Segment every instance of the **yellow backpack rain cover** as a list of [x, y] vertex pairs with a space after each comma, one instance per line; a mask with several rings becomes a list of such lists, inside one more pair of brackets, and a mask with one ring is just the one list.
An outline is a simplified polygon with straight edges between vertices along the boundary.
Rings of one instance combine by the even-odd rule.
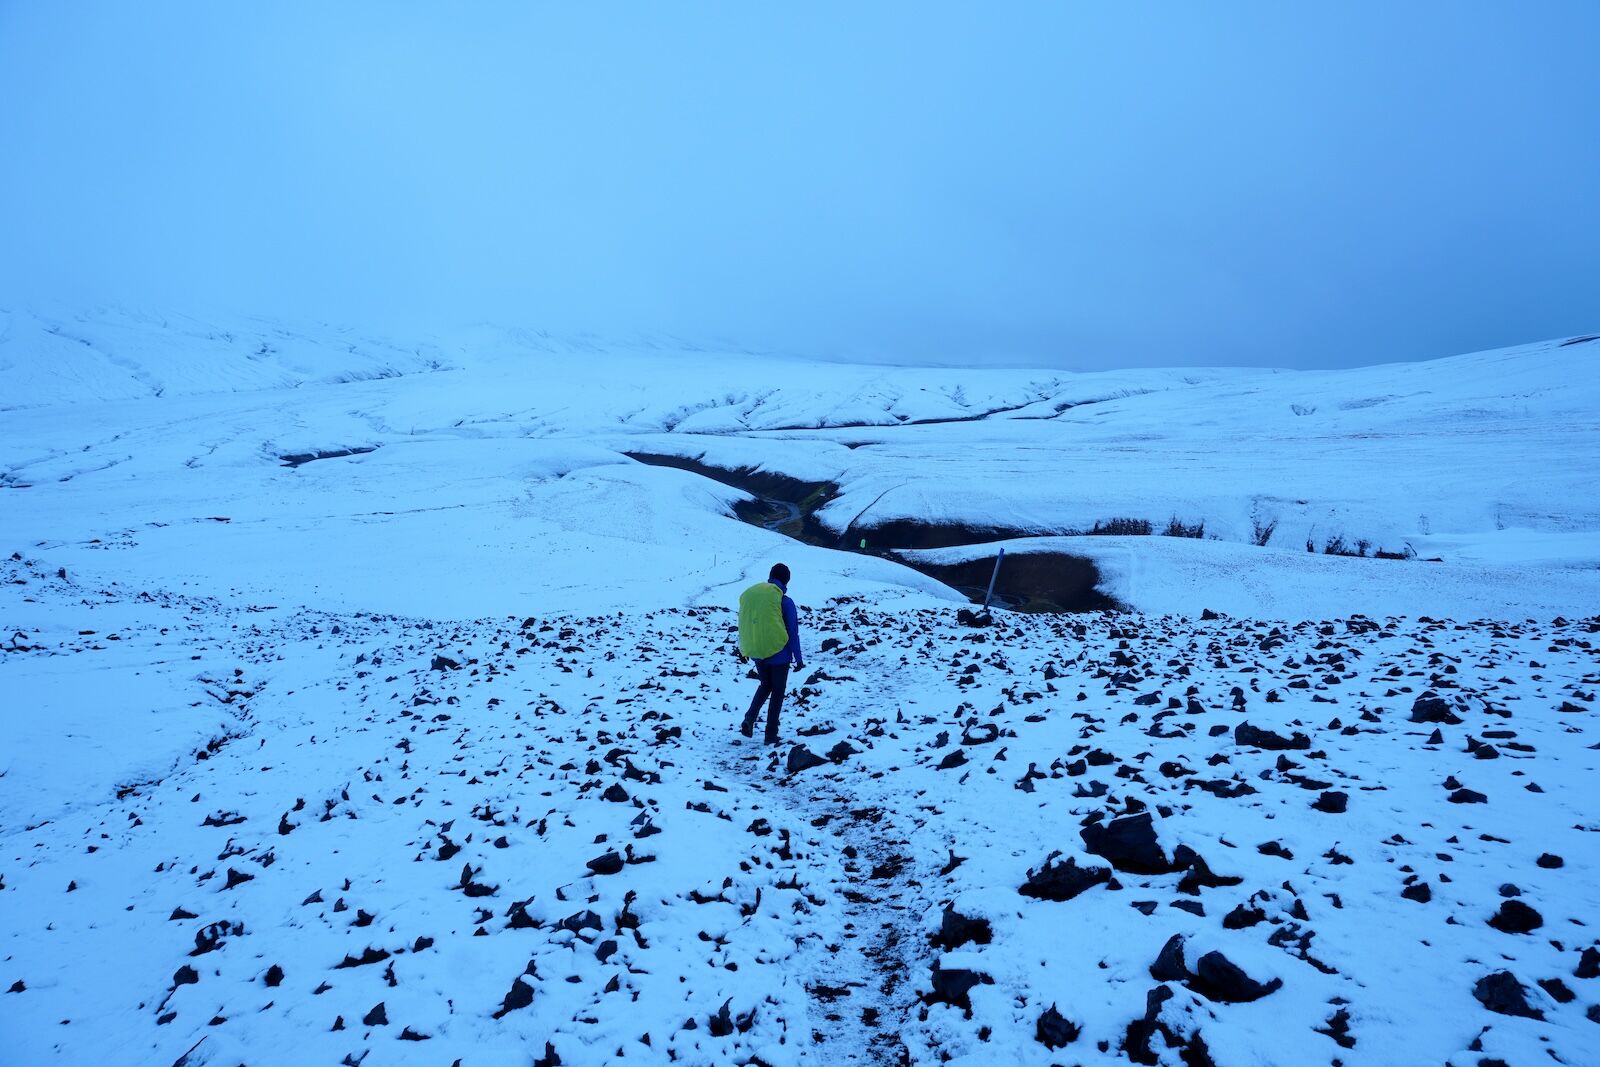
[[782, 612], [782, 590], [769, 582], [761, 582], [746, 589], [741, 595], [739, 603], [739, 645], [741, 653], [749, 658], [762, 659], [775, 655], [788, 644], [788, 635]]

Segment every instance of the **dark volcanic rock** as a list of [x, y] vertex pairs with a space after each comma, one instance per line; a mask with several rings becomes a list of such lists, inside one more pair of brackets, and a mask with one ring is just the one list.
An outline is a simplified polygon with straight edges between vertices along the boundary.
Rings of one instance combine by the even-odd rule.
[[809, 769], [827, 764], [828, 760], [812, 752], [803, 745], [795, 745], [791, 750], [788, 756], [786, 766], [786, 773], [791, 775]]
[[378, 949], [367, 946], [359, 957], [352, 956], [347, 953], [343, 960], [333, 969], [345, 969], [369, 965], [389, 959], [391, 954], [386, 950]]
[[975, 745], [991, 743], [998, 739], [1001, 733], [997, 724], [987, 723], [970, 727], [963, 731], [961, 741], [962, 745]]
[[1039, 1018], [1036, 1027], [1036, 1040], [1047, 1048], [1052, 1050], [1064, 1047], [1077, 1039], [1081, 1031], [1081, 1027], [1062, 1016], [1058, 1011], [1056, 1005], [1052, 1004]]
[[1431, 690], [1425, 692], [1415, 699], [1409, 721], [1417, 723], [1441, 723], [1455, 725], [1462, 723], [1462, 719], [1454, 713], [1446, 701]]
[[1538, 980], [1537, 984], [1560, 1005], [1570, 1003], [1577, 998], [1568, 986], [1558, 978], [1547, 978]]
[[1159, 844], [1149, 811], [1113, 819], [1109, 824], [1092, 824], [1083, 828], [1080, 834], [1089, 852], [1107, 859], [1116, 870], [1130, 873], [1153, 874], [1168, 873], [1175, 869]]
[[1310, 738], [1296, 731], [1288, 739], [1270, 730], [1253, 727], [1247, 722], [1242, 722], [1235, 729], [1235, 742], [1241, 746], [1254, 747], [1266, 750], [1305, 750], [1310, 748]]
[[1232, 1003], [1255, 1001], [1272, 993], [1284, 985], [1279, 977], [1263, 984], [1249, 977], [1244, 971], [1218, 951], [1213, 951], [1201, 956], [1195, 965], [1189, 988], [1211, 1000]]
[[1264, 910], [1259, 908], [1250, 908], [1240, 903], [1222, 919], [1222, 924], [1225, 929], [1242, 929], [1257, 925], [1266, 920], [1266, 914]]
[[1183, 949], [1186, 940], [1182, 934], [1174, 934], [1163, 946], [1154, 962], [1149, 968], [1151, 976], [1159, 981], [1184, 981], [1190, 976], [1184, 960]]
[[512, 1011], [524, 1008], [531, 1004], [533, 999], [533, 988], [523, 981], [523, 976], [519, 976], [512, 984], [511, 988], [503, 999], [502, 1005], [492, 1016], [497, 1019]]
[[1159, 1028], [1165, 1031], [1165, 1027], [1158, 1020], [1164, 1004], [1174, 996], [1170, 986], [1160, 985], [1148, 992], [1145, 1014], [1128, 1025], [1123, 1042], [1123, 1050], [1130, 1062], [1153, 1067], [1161, 1062], [1149, 1044]]
[[591, 860], [586, 863], [587, 868], [596, 875], [610, 875], [618, 873], [622, 870], [624, 865], [621, 856], [613, 850]]
[[1489, 1010], [1499, 1014], [1543, 1020], [1544, 1014], [1528, 1004], [1525, 987], [1508, 971], [1500, 971], [1478, 979], [1473, 990], [1473, 996]]
[[576, 912], [557, 923], [557, 928], [569, 930], [575, 933], [584, 929], [601, 930], [603, 926], [600, 916], [592, 910], [585, 910], [580, 912]]
[[944, 909], [940, 930], [933, 938], [933, 943], [946, 951], [955, 949], [970, 942], [981, 944], [990, 944], [992, 937], [991, 925], [988, 920], [970, 918], [955, 911], [952, 906], [948, 905]]
[[1356, 1043], [1355, 1039], [1349, 1035], [1350, 1014], [1346, 1008], [1340, 1008], [1328, 1018], [1323, 1027], [1314, 1028], [1314, 1032], [1323, 1034], [1331, 1038], [1342, 1048], [1349, 1049], [1354, 1047]]
[[388, 1025], [389, 1021], [386, 1012], [386, 1006], [384, 1002], [379, 1002], [362, 1018], [363, 1025], [370, 1026]]
[[1187, 869], [1177, 887], [1179, 891], [1191, 895], [1198, 895], [1200, 889], [1233, 886], [1242, 883], [1242, 877], [1217, 875], [1209, 867], [1205, 859], [1192, 849], [1185, 845], [1179, 845], [1173, 852], [1172, 869]]
[[930, 1003], [946, 1003], [971, 1012], [970, 990], [978, 984], [993, 984], [990, 976], [974, 971], [963, 969], [944, 970], [936, 960], [932, 967], [931, 990], [926, 999]]
[[1037, 872], [1030, 870], [1026, 881], [1018, 890], [1022, 895], [1043, 900], [1062, 902], [1072, 899], [1091, 887], [1108, 882], [1111, 874], [1109, 869], [1101, 867], [1078, 867], [1075, 858], [1069, 857], [1064, 864], [1054, 864], [1052, 856]]
[[1343, 813], [1347, 810], [1348, 794], [1341, 791], [1328, 791], [1321, 794], [1320, 798], [1311, 806], [1317, 810], [1327, 813]]
[[1520, 901], [1512, 899], [1503, 901], [1495, 915], [1488, 921], [1488, 925], [1504, 933], [1513, 934], [1526, 934], [1543, 926], [1543, 918], [1535, 909]]
[[1590, 979], [1600, 977], [1600, 951], [1592, 946], [1584, 949], [1581, 954], [1574, 976], [1581, 979]]
[[855, 754], [859, 751], [846, 741], [840, 741], [827, 752], [827, 758], [835, 763], [841, 763], [850, 756]]

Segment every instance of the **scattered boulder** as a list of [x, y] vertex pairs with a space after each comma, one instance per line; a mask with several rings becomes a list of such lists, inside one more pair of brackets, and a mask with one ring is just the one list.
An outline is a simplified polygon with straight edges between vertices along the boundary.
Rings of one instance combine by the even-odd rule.
[[1553, 978], [1538, 979], [1537, 984], [1559, 1004], [1567, 1004], [1575, 1000], [1576, 996], [1568, 986], [1558, 978]]
[[1123, 1052], [1132, 1063], [1153, 1067], [1161, 1062], [1151, 1047], [1151, 1042], [1159, 1029], [1168, 1040], [1169, 1045], [1173, 1043], [1173, 1035], [1158, 1021], [1164, 1004], [1175, 995], [1169, 986], [1162, 984], [1147, 992], [1146, 1011], [1142, 1017], [1134, 1020], [1128, 1025], [1123, 1041]]
[[840, 740], [826, 754], [827, 758], [837, 764], [841, 763], [850, 756], [858, 754], [859, 750], [852, 746], [849, 742]]
[[587, 861], [586, 866], [594, 874], [599, 876], [612, 875], [620, 872], [624, 866], [622, 857], [612, 849], [600, 856]]
[[943, 969], [936, 960], [932, 967], [931, 990], [925, 999], [928, 1003], [944, 1003], [971, 1012], [970, 990], [980, 984], [992, 984], [992, 978], [986, 974], [966, 969]]
[[519, 975], [513, 982], [510, 989], [503, 999], [501, 1007], [493, 1013], [493, 1018], [498, 1019], [512, 1011], [521, 1009], [530, 1005], [533, 1000], [533, 988], [523, 980], [525, 976]]
[[1183, 950], [1185, 942], [1184, 935], [1174, 934], [1166, 942], [1149, 968], [1151, 976], [1159, 981], [1172, 981], [1181, 982], [1189, 979], [1189, 972], [1184, 960]]
[[1509, 899], [1503, 901], [1495, 915], [1488, 922], [1489, 926], [1504, 933], [1513, 934], [1526, 934], [1543, 926], [1543, 918], [1537, 910], [1519, 900]]
[[1061, 902], [1069, 901], [1093, 886], [1106, 883], [1110, 880], [1111, 870], [1101, 867], [1079, 867], [1074, 857], [1069, 857], [1063, 864], [1055, 864], [1053, 854], [1038, 871], [1029, 870], [1027, 879], [1019, 889], [1019, 894], [1037, 899]]
[[1350, 1014], [1347, 1008], [1340, 1007], [1327, 1020], [1323, 1026], [1314, 1028], [1314, 1032], [1326, 1035], [1342, 1048], [1349, 1049], [1355, 1047], [1356, 1043], [1355, 1039], [1349, 1035]]
[[1509, 1016], [1529, 1018], [1542, 1021], [1544, 1017], [1543, 1013], [1528, 1004], [1526, 988], [1508, 971], [1500, 971], [1480, 978], [1474, 985], [1473, 996], [1490, 1011]]
[[804, 746], [796, 744], [791, 750], [786, 761], [786, 773], [792, 775], [808, 769], [826, 765], [829, 761], [825, 758], [814, 753]]
[[1196, 963], [1189, 984], [1190, 988], [1210, 1000], [1228, 1003], [1252, 1002], [1270, 994], [1283, 986], [1282, 978], [1274, 978], [1266, 983], [1256, 981], [1219, 951], [1205, 953]]
[[592, 910], [585, 910], [580, 912], [576, 912], [557, 923], [557, 928], [571, 931], [575, 933], [584, 929], [591, 929], [597, 931], [602, 929], [602, 921], [599, 915]]
[[1064, 1047], [1075, 1041], [1081, 1033], [1080, 1027], [1060, 1014], [1054, 1003], [1039, 1016], [1036, 1027], [1036, 1040], [1048, 1049], [1053, 1050]]
[[1114, 819], [1108, 824], [1092, 823], [1079, 831], [1088, 852], [1109, 860], [1116, 870], [1130, 873], [1153, 874], [1168, 873], [1175, 869], [1159, 844], [1150, 813], [1146, 811]]
[[1240, 884], [1243, 879], [1238, 876], [1224, 876], [1215, 874], [1202, 856], [1186, 845], [1180, 845], [1173, 851], [1172, 869], [1187, 869], [1176, 889], [1186, 894], [1198, 895], [1200, 889], [1234, 886]]
[[1347, 810], [1348, 794], [1342, 791], [1326, 791], [1321, 794], [1316, 802], [1311, 805], [1315, 810], [1335, 814], [1343, 813]]
[[969, 943], [988, 944], [992, 941], [992, 928], [988, 920], [967, 917], [955, 911], [952, 905], [946, 905], [943, 913], [939, 932], [933, 937], [933, 943], [942, 949], [950, 951]]
[[1442, 723], [1450, 725], [1459, 725], [1463, 720], [1453, 712], [1450, 705], [1436, 693], [1430, 690], [1418, 696], [1414, 702], [1410, 715], [1410, 721], [1416, 723]]
[[1242, 722], [1234, 729], [1235, 741], [1240, 746], [1257, 748], [1274, 751], [1289, 750], [1308, 750], [1311, 743], [1309, 737], [1297, 731], [1287, 738], [1273, 731], [1254, 727], [1247, 722]]
[[975, 745], [991, 743], [998, 739], [1000, 732], [999, 726], [992, 723], [983, 723], [964, 729], [961, 741], [962, 745]]

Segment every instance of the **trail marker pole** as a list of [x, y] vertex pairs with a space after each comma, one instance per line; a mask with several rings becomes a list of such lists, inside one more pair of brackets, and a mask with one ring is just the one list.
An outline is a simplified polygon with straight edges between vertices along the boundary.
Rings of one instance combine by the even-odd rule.
[[999, 549], [993, 572], [982, 605], [982, 610], [987, 611], [989, 607], [990, 602], [1001, 564], [1004, 558], [1005, 549]]

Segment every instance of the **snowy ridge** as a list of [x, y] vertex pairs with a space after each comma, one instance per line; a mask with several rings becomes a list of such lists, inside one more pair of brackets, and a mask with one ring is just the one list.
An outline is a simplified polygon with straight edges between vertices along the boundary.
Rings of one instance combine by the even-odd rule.
[[[1473, 618], [1579, 613], [1600, 599], [1600, 379], [1591, 369], [1600, 341], [1569, 339], [1421, 363], [1328, 372], [1130, 370], [1089, 374], [823, 364], [787, 356], [704, 350], [668, 338], [622, 345], [482, 328], [435, 347], [350, 344], [339, 332], [304, 336], [303, 365], [218, 355], [218, 335], [248, 349], [263, 329], [177, 326], [154, 318], [106, 325], [135, 376], [81, 377], [66, 416], [60, 380], [32, 381], [16, 367], [73, 368], [86, 348], [12, 317], [6, 411], [0, 411], [0, 531], [73, 567], [109, 574], [106, 546], [117, 545], [121, 574], [170, 573], [213, 589], [252, 586], [262, 599], [306, 602], [305, 559], [282, 559], [266, 546], [317, 541], [313, 604], [445, 615], [628, 606], [642, 580], [673, 604], [724, 603], [754, 559], [801, 557], [822, 594], [945, 595], [912, 571], [881, 559], [821, 551], [727, 519], [746, 492], [626, 458], [640, 452], [689, 457], [724, 471], [762, 471], [826, 487], [813, 521], [837, 543], [884, 552], [1017, 538], [1069, 537], [1065, 551], [1153, 581], [1119, 581], [1129, 606], [1193, 612], [1225, 595], [1240, 613], [1291, 619], [1344, 610], [1390, 613], [1419, 591], [1416, 610], [1455, 614], [1447, 591], [1484, 585], [1495, 591], [1462, 608]], [[397, 589], [371, 567], [397, 557], [449, 582]], [[1297, 594], [1305, 555], [1349, 554]], [[516, 565], [533, 541], [562, 561], [546, 570]], [[1112, 546], [1084, 533], [1144, 531], [1156, 536]], [[129, 384], [182, 380], [190, 395]], [[458, 566], [463, 538], [474, 546], [473, 566]], [[1437, 564], [1371, 560], [1379, 552]], [[373, 551], [391, 537], [403, 552]]]
[[404, 346], [334, 326], [295, 327], [262, 320], [229, 321], [224, 325], [180, 315], [147, 313], [118, 308], [48, 314], [0, 307], [0, 409], [295, 387], [308, 383], [340, 383], [436, 371], [445, 367], [443, 352], [428, 342]]
[[[0, 660], [9, 692], [42, 692], [59, 671], [157, 671], [202, 709], [227, 705], [232, 726], [208, 742], [170, 737], [166, 769], [122, 780], [13, 782], [29, 761], [12, 758], [0, 786], [9, 806], [1, 845], [0, 1022], [21, 1062], [352, 1063], [588, 1063], [1013, 1062], [1017, 1063], [1476, 1062], [1585, 1062], [1600, 998], [1600, 954], [1591, 931], [1600, 905], [1600, 847], [1587, 784], [1600, 767], [1595, 721], [1600, 619], [1518, 625], [1356, 618], [1291, 626], [1146, 616], [1016, 617], [993, 629], [962, 626], [950, 610], [884, 613], [846, 602], [806, 611], [814, 660], [785, 715], [785, 746], [768, 756], [732, 730], [749, 683], [731, 655], [732, 615], [719, 609], [451, 622], [228, 605], [149, 589], [84, 587], [16, 560], [3, 569], [16, 634]], [[101, 731], [125, 714], [114, 698], [100, 703]]]

